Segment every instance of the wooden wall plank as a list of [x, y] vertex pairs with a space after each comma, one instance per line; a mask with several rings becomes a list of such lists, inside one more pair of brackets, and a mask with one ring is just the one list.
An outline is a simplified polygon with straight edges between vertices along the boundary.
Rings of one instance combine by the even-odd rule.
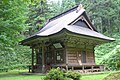
[[84, 48], [84, 51], [86, 51], [86, 63], [82, 63], [81, 58], [82, 60], [82, 54], [81, 56], [82, 50], [83, 49], [80, 49], [76, 48], [78, 49], [74, 48], [68, 48], [67, 51], [68, 64], [80, 64], [78, 65], [87, 64], [95, 64], [94, 58], [94, 54], [92, 49], [85, 50]]

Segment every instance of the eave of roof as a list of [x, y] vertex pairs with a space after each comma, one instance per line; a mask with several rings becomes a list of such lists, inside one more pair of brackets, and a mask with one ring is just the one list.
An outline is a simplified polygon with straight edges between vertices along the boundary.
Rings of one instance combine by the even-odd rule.
[[55, 29], [52, 30], [51, 28], [50, 33], [52, 34], [48, 34], [47, 35], [48, 31], [45, 31], [45, 32], [34, 35], [34, 36], [24, 40], [25, 41], [21, 41], [23, 42], [33, 39], [40, 37], [40, 38], [44, 37], [48, 37], [56, 34], [59, 33], [59, 32], [64, 30], [64, 29], [71, 33], [80, 35], [90, 37], [96, 38], [108, 41], [114, 41], [115, 39], [108, 37], [100, 33], [93, 31], [89, 29], [78, 26], [73, 25], [70, 25], [66, 26], [56, 31], [57, 30], [53, 31]]
[[100, 39], [108, 41], [115, 41], [115, 39], [113, 38], [108, 37], [102, 34], [92, 30], [82, 27], [74, 25], [69, 25], [69, 29], [68, 27], [66, 28], [69, 32], [74, 33], [80, 35], [91, 37]]
[[[38, 36], [42, 36], [40, 37], [45, 36], [43, 37], [47, 36], [46, 37], [57, 33], [63, 30], [63, 29], [67, 29], [66, 30], [71, 32], [74, 33], [81, 35], [93, 37], [101, 39], [110, 41], [114, 41], [115, 39], [108, 37], [102, 34], [89, 29], [83, 27], [72, 25], [67, 25], [63, 27], [56, 30], [57, 29], [53, 27], [47, 31], [42, 32], [36, 35]], [[50, 33], [52, 34], [47, 34]]]

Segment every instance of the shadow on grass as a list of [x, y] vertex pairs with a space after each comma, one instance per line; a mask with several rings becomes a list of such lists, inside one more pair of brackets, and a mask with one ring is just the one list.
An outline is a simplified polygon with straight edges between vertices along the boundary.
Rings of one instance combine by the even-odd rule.
[[[11, 71], [9, 72], [4, 72], [0, 73], [0, 78], [6, 78], [6, 76], [9, 80], [9, 77], [14, 77], [23, 76], [27, 76], [25, 75], [21, 74], [24, 72], [16, 71]], [[30, 75], [26, 75], [28, 76]]]
[[19, 76], [21, 74], [16, 73], [12, 73], [6, 72], [7, 73], [3, 72], [5, 73], [0, 73], [0, 78], [9, 77]]

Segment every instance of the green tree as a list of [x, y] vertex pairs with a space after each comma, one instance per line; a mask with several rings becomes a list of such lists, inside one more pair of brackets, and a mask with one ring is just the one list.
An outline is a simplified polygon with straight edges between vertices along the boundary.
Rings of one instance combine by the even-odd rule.
[[28, 7], [28, 1], [18, 0], [1, 0], [0, 3], [0, 66], [1, 64], [0, 69], [2, 68], [6, 68], [7, 69], [13, 65], [16, 60], [16, 54], [14, 48], [23, 37], [24, 36], [20, 35], [20, 31], [21, 32], [28, 26], [25, 23], [25, 22], [28, 17], [26, 15], [28, 10], [27, 5]]
[[117, 32], [119, 31], [120, 33], [120, 28], [119, 23], [120, 19], [119, 21], [120, 17], [119, 19], [120, 15], [120, 9], [119, 4], [120, 6], [120, 0], [113, 0], [115, 1], [108, 0], [104, 1], [106, 0], [75, 0], [77, 4], [78, 3], [80, 3], [78, 2], [82, 3], [85, 8], [86, 9], [89, 16], [92, 22], [98, 31], [102, 33], [106, 33], [108, 36], [108, 34], [112, 35], [112, 33]]
[[58, 2], [60, 1], [56, 2], [58, 3], [52, 2], [48, 5], [49, 7], [49, 12], [50, 12], [48, 16], [49, 16], [49, 18], [53, 17], [71, 8], [75, 6], [75, 1], [73, 0], [62, 0], [62, 2]]
[[28, 20], [25, 22], [31, 27], [28, 28], [29, 32], [29, 35], [32, 35], [37, 32], [43, 27], [45, 22], [47, 18], [47, 16], [45, 15], [47, 15], [49, 11], [48, 10], [47, 1], [45, 0], [37, 0], [39, 1], [34, 1], [33, 3], [29, 5], [29, 11], [27, 16], [29, 16]]
[[[116, 66], [117, 61], [120, 59], [119, 55], [118, 57], [119, 53], [119, 47], [118, 47], [120, 44], [120, 34], [118, 33], [114, 33], [114, 35], [112, 37], [116, 39], [116, 41], [112, 42], [97, 46], [95, 49], [95, 54], [96, 52], [95, 57], [96, 55], [96, 61], [98, 64], [102, 64], [100, 63], [108, 65], [107, 67], [111, 69], [117, 69]], [[114, 65], [112, 64], [114, 61]]]

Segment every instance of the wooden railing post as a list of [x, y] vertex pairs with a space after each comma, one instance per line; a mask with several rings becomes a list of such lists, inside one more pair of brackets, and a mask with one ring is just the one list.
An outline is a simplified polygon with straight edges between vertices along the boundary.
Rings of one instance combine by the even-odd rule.
[[66, 69], [68, 72], [68, 65], [66, 65]]
[[91, 68], [92, 73], [93, 72], [94, 66], [92, 64]]
[[84, 67], [86, 66], [82, 65], [82, 69], [83, 73], [85, 72]]

